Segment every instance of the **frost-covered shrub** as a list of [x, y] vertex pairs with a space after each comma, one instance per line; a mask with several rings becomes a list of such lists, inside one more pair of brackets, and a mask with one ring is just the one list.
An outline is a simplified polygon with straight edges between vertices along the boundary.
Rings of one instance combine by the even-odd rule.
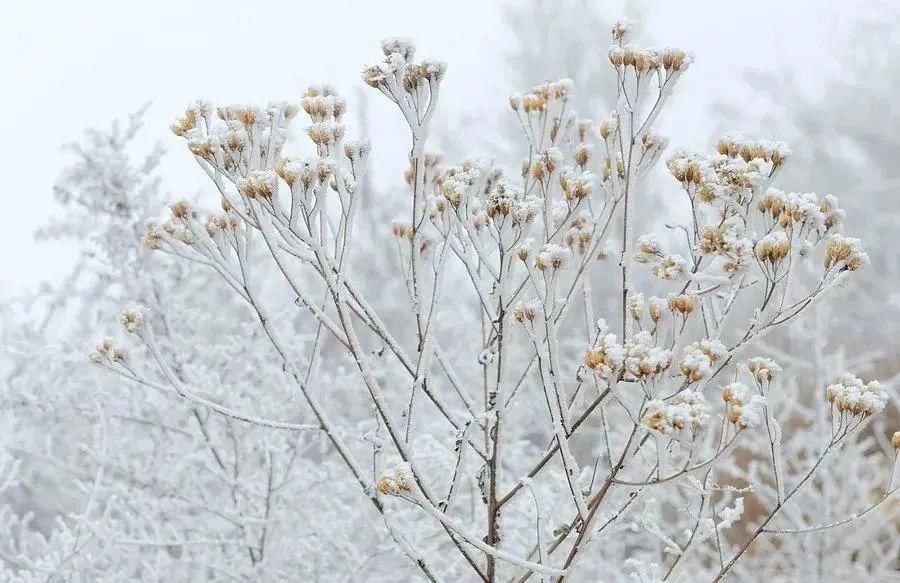
[[[724, 136], [711, 154], [675, 152], [664, 162], [687, 207], [688, 223], [668, 222], [668, 236], [638, 233], [634, 218], [645, 178], [669, 144], [651, 129], [693, 57], [678, 49], [652, 50], [627, 45], [628, 26], [616, 24], [608, 56], [617, 97], [616, 110], [594, 123], [569, 108], [572, 82], [552, 80], [508, 100], [525, 138], [525, 160], [511, 172], [472, 158], [448, 167], [426, 147], [446, 68], [442, 62], [416, 60], [413, 43], [396, 39], [383, 42], [384, 59], [363, 71], [363, 80], [395, 104], [410, 128], [407, 212], [374, 236], [358, 220], [370, 143], [345, 139], [345, 103], [330, 86], [311, 87], [299, 103], [218, 107], [196, 102], [172, 126], [211, 181], [217, 213], [207, 201], [171, 203], [166, 218], [148, 223], [142, 246], [172, 259], [155, 270], [164, 294], [142, 287], [122, 296], [121, 336], [102, 340], [89, 359], [110, 373], [102, 394], [91, 420], [97, 443], [85, 485], [87, 503], [54, 531], [61, 542], [9, 550], [9, 574], [28, 580], [66, 572], [75, 580], [139, 578], [302, 580], [352, 580], [364, 571], [381, 580], [711, 580], [755, 578], [760, 546], [771, 545], [786, 557], [765, 563], [778, 578], [809, 552], [793, 540], [852, 523], [857, 514], [878, 514], [893, 491], [890, 459], [871, 451], [885, 431], [864, 432], [889, 401], [885, 386], [830, 368], [813, 403], [792, 398], [792, 365], [758, 352], [761, 338], [786, 324], [869, 261], [859, 240], [841, 234], [842, 213], [835, 198], [779, 191], [771, 185], [791, 154], [782, 143]], [[288, 125], [303, 114], [313, 149], [306, 155], [284, 153]], [[130, 408], [144, 432], [112, 439], [110, 414]], [[367, 261], [391, 254], [397, 267], [374, 278], [357, 276]], [[829, 489], [859, 491], [856, 475], [873, 479], [874, 500], [836, 496]], [[614, 312], [597, 313], [611, 298], [596, 297], [590, 281], [612, 281]], [[813, 285], [797, 285], [790, 274], [801, 265], [815, 265]], [[827, 515], [809, 512], [809, 492], [833, 502]], [[845, 557], [849, 572], [873, 558]], [[874, 538], [892, 545], [884, 520]]]

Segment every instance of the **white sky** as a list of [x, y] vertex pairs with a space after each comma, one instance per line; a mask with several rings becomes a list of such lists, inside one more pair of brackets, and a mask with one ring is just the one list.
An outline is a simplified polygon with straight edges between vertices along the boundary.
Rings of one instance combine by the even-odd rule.
[[[443, 115], [448, 116], [505, 101], [502, 51], [511, 33], [500, 21], [500, 3], [483, 0], [424, 1], [350, 0], [307, 1], [75, 0], [0, 0], [0, 165], [3, 169], [0, 244], [0, 296], [20, 292], [64, 271], [73, 254], [63, 246], [33, 243], [32, 234], [54, 210], [52, 184], [67, 158], [59, 146], [79, 139], [85, 127], [102, 127], [151, 101], [144, 134], [147, 145], [160, 141], [170, 153], [163, 160], [164, 187], [176, 198], [204, 188], [204, 179], [167, 129], [168, 123], [196, 98], [228, 103], [296, 99], [310, 83], [332, 82], [353, 106], [362, 65], [378, 59], [380, 38], [407, 35], [416, 41], [420, 55], [446, 60], [450, 67], [441, 93]], [[833, 33], [842, 20], [865, 4], [864, 0], [833, 2], [818, 0], [757, 0], [751, 4], [711, 0], [645, 0], [646, 28], [656, 43], [694, 50], [696, 63], [682, 81], [671, 109], [663, 115], [662, 133], [673, 137], [673, 146], [703, 147], [717, 128], [707, 109], [713, 97], [756, 108], [760, 103], [738, 81], [745, 66], [786, 71], [785, 83], [804, 83], [816, 91], [814, 70], [841, 48]], [[373, 145], [385, 163], [373, 171], [403, 164], [405, 136], [400, 116], [382, 99], [371, 99]], [[605, 59], [607, 30], [597, 31], [599, 59]], [[356, 135], [351, 116], [348, 134]], [[798, 75], [797, 63], [807, 63]]]

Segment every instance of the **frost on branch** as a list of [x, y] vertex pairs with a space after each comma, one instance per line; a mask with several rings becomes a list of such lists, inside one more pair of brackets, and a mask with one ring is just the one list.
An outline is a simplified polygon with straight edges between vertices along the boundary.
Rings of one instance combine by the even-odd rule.
[[[618, 24], [607, 56], [617, 94], [615, 109], [595, 124], [570, 107], [577, 88], [568, 78], [541, 83], [507, 101], [524, 139], [522, 163], [512, 170], [474, 157], [449, 165], [429, 147], [430, 128], [448, 68], [438, 61], [418, 60], [410, 40], [385, 40], [379, 62], [363, 69], [362, 80], [395, 106], [410, 130], [406, 194], [396, 220], [366, 224], [361, 213], [370, 142], [347, 140], [346, 103], [331, 86], [312, 86], [301, 99], [266, 106], [193, 104], [170, 127], [211, 183], [208, 198], [171, 203], [142, 233], [151, 280], [121, 296], [119, 318], [124, 334], [100, 342], [89, 359], [106, 374], [100, 403], [85, 416], [93, 434], [84, 505], [58, 529], [62, 547], [42, 547], [40, 561], [14, 550], [21, 572], [109, 570], [136, 576], [161, 547], [167, 554], [153, 566], [155, 576], [214, 580], [221, 571], [258, 579], [318, 576], [305, 557], [318, 556], [330, 575], [376, 572], [380, 580], [622, 580], [634, 573], [659, 580], [722, 579], [756, 557], [755, 545], [791, 546], [790, 532], [826, 529], [799, 505], [821, 480], [845, 480], [830, 459], [874, 437], [865, 427], [889, 403], [886, 388], [830, 370], [813, 402], [793, 397], [788, 353], [774, 360], [763, 354], [765, 336], [800, 321], [802, 311], [868, 262], [860, 242], [840, 233], [843, 216], [835, 198], [779, 191], [772, 185], [791, 155], [783, 143], [727, 136], [710, 153], [665, 152], [669, 142], [652, 130], [693, 59], [688, 52], [626, 45], [627, 26]], [[646, 199], [646, 178], [662, 158], [670, 176], [670, 203], [686, 206], [689, 223], [668, 222], [669, 233], [643, 233], [634, 209]], [[133, 443], [110, 439], [110, 424], [134, 423]], [[385, 257], [395, 266], [372, 279], [364, 267]], [[306, 122], [303, 145], [287, 140], [298, 117]], [[816, 265], [813, 280], [790, 277], [802, 265]], [[75, 562], [53, 561], [54, 551], [77, 555]], [[894, 492], [884, 489], [873, 509]]]

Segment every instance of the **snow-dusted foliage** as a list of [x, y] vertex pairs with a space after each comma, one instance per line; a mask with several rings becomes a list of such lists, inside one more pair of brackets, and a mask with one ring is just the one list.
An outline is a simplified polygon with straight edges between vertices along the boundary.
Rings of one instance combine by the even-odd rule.
[[[260, 106], [192, 104], [172, 126], [211, 183], [205, 197], [174, 202], [139, 235], [143, 252], [125, 251], [120, 238], [139, 224], [138, 207], [159, 199], [151, 164], [133, 167], [125, 153], [130, 132], [88, 144], [83, 161], [63, 181], [94, 218], [80, 235], [101, 247], [82, 276], [103, 291], [76, 293], [81, 315], [101, 310], [118, 333], [101, 339], [82, 365], [66, 351], [37, 348], [47, 329], [9, 339], [19, 351], [3, 398], [22, 404], [1, 428], [0, 492], [9, 502], [0, 515], [2, 576], [14, 580], [563, 581], [795, 580], [810, 569], [848, 577], [893, 570], [897, 534], [890, 513], [896, 440], [876, 419], [890, 403], [887, 386], [851, 375], [817, 343], [812, 363], [765, 351], [765, 335], [803, 321], [803, 311], [869, 262], [860, 240], [842, 234], [843, 213], [834, 197], [782, 192], [772, 185], [792, 155], [783, 143], [726, 135], [710, 153], [664, 152], [669, 141], [651, 131], [693, 58], [682, 50], [639, 48], [628, 44], [628, 25], [616, 24], [607, 58], [616, 108], [597, 122], [580, 118], [570, 105], [572, 81], [547, 81], [507, 100], [524, 137], [522, 165], [510, 170], [474, 158], [449, 166], [426, 147], [447, 66], [416, 58], [413, 43], [397, 38], [382, 43], [383, 59], [363, 71], [363, 81], [394, 103], [411, 130], [405, 213], [389, 224], [367, 225], [358, 211], [364, 197], [369, 142], [345, 139], [345, 101], [329, 86], [312, 86], [300, 100]], [[689, 222], [666, 221], [666, 234], [641, 233], [634, 210], [648, 199], [643, 179], [662, 158]], [[25, 511], [44, 487], [65, 493], [36, 526]], [[301, 116], [312, 147], [305, 153], [286, 153], [289, 125]], [[867, 545], [844, 546], [838, 529], [850, 527], [866, 537]], [[818, 317], [806, 337], [816, 343], [829, 333]], [[95, 322], [78, 322], [71, 337], [99, 331]], [[811, 395], [795, 389], [809, 378], [819, 386]], [[66, 305], [72, 284], [49, 296]], [[595, 281], [607, 281], [612, 297], [594, 292]], [[791, 277], [799, 269], [813, 270], [813, 278]]]

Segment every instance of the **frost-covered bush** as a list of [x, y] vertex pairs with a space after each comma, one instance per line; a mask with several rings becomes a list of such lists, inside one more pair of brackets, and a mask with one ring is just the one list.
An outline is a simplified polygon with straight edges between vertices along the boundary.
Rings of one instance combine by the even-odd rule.
[[[892, 523], [881, 518], [893, 489], [892, 460], [900, 439], [869, 423], [888, 405], [887, 388], [836, 369], [839, 358], [813, 364], [820, 390], [811, 401], [791, 393], [800, 370], [787, 355], [763, 355], [758, 343], [869, 262], [859, 240], [841, 234], [842, 213], [835, 198], [779, 191], [771, 185], [791, 155], [782, 143], [724, 136], [711, 154], [675, 152], [664, 162], [682, 199], [687, 223], [673, 217], [664, 236], [639, 233], [634, 211], [646, 198], [642, 182], [669, 144], [651, 129], [693, 57], [678, 49], [653, 50], [626, 45], [628, 26], [617, 23], [608, 55], [617, 108], [595, 123], [570, 110], [571, 81], [551, 81], [508, 99], [525, 139], [521, 168], [506, 170], [473, 158], [448, 167], [426, 146], [446, 67], [438, 61], [417, 61], [411, 42], [385, 40], [382, 61], [363, 70], [363, 80], [395, 104], [410, 128], [407, 211], [390, 225], [362, 225], [357, 211], [363, 198], [369, 142], [345, 140], [345, 103], [330, 86], [312, 86], [301, 100], [260, 107], [193, 104], [172, 126], [212, 184], [210, 198], [176, 202], [142, 234], [145, 253], [127, 260], [150, 281], [124, 289], [120, 336], [101, 340], [89, 359], [109, 374], [80, 382], [78, 412], [94, 442], [78, 465], [84, 498], [43, 538], [14, 515], [3, 522], [12, 542], [2, 551], [9, 579], [357, 580], [361, 572], [377, 581], [482, 581], [754, 580], [761, 574], [790, 580], [808, 567], [805, 537], [874, 518], [868, 534], [884, 553], [896, 555]], [[888, 572], [895, 565], [874, 552], [845, 554], [839, 540], [817, 537], [820, 573]], [[305, 114], [311, 153], [284, 153], [291, 120]], [[792, 272], [809, 265], [817, 274], [811, 285], [797, 285]], [[388, 255], [395, 266], [383, 274], [365, 268]], [[869, 501], [858, 495], [862, 478], [871, 479]], [[21, 464], [13, 454], [5, 465], [13, 477]]]

